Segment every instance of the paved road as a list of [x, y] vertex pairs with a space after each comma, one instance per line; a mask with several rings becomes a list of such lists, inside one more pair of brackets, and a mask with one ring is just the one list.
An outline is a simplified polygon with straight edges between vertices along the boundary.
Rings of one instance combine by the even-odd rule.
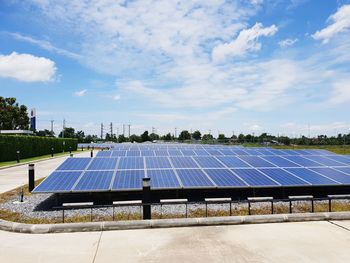
[[[0, 170], [0, 193], [6, 192], [20, 186], [28, 183], [28, 165], [22, 165], [14, 167]], [[47, 176], [59, 166], [68, 156], [63, 156], [63, 157], [51, 159], [51, 160], [42, 161], [35, 163], [35, 179], [39, 179]], [[76, 154], [73, 156], [86, 157], [90, 157], [90, 151], [86, 151], [81, 153]]]
[[106, 232], [72, 233], [60, 234], [43, 234], [35, 235], [4, 232], [0, 232], [0, 253], [2, 262], [119, 262], [221, 262], [285, 262], [313, 262], [322, 263], [350, 262], [350, 221], [341, 221], [327, 222], [314, 222], [222, 226], [157, 229], [112, 231]]

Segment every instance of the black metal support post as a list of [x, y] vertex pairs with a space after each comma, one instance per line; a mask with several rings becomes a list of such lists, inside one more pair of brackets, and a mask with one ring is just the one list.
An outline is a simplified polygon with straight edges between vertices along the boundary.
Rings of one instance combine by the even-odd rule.
[[30, 193], [34, 188], [35, 186], [35, 175], [34, 164], [29, 164], [28, 167], [28, 174], [29, 184], [28, 189]]
[[329, 208], [329, 212], [333, 211], [332, 210], [332, 206], [331, 201], [333, 199], [329, 198], [328, 202]]
[[17, 163], [21, 162], [20, 161], [20, 151], [18, 150], [16, 151], [17, 157]]
[[90, 155], [91, 159], [93, 156], [93, 150], [91, 150]]
[[70, 145], [69, 149], [70, 155], [71, 153], [71, 147]]
[[271, 204], [271, 214], [274, 214], [274, 204], [272, 199]]
[[54, 157], [54, 148], [52, 146], [51, 151], [51, 157]]
[[151, 205], [150, 207], [151, 198], [150, 179], [151, 178], [143, 178], [143, 190], [142, 195], [143, 211], [143, 219], [151, 219]]
[[251, 205], [249, 200], [248, 203], [248, 215], [251, 215]]

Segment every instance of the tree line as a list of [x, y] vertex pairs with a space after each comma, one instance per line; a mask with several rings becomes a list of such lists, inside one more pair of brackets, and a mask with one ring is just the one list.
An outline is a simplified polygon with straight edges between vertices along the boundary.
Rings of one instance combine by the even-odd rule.
[[[276, 136], [265, 133], [263, 133], [257, 136], [250, 134], [246, 134], [232, 135], [231, 137], [227, 137], [223, 134], [219, 134], [216, 139], [211, 133], [202, 134], [198, 129], [191, 133], [187, 130], [181, 131], [177, 137], [170, 133], [161, 136], [155, 133], [150, 133], [146, 130], [140, 135], [133, 134], [128, 138], [122, 134], [118, 136], [114, 134], [106, 133], [105, 137], [101, 138], [96, 135], [85, 135], [84, 131], [77, 131], [72, 127], [67, 127], [59, 133], [57, 137], [64, 138], [76, 138], [81, 143], [87, 143], [100, 141], [117, 142], [136, 142], [140, 143], [142, 142], [162, 140], [163, 141], [177, 141], [184, 142], [195, 141], [205, 143], [239, 143], [268, 144], [268, 143], [288, 145], [292, 144], [301, 145], [337, 145], [350, 144], [350, 134], [339, 134], [335, 136], [319, 135], [315, 137], [311, 138], [304, 136], [297, 138], [291, 138], [287, 136]], [[18, 129], [29, 130], [29, 119], [27, 109], [27, 107], [16, 102], [16, 98], [5, 98], [0, 96], [0, 130], [16, 130]], [[55, 137], [55, 134], [51, 130], [43, 129], [45, 130], [33, 131], [35, 136], [50, 137]]]

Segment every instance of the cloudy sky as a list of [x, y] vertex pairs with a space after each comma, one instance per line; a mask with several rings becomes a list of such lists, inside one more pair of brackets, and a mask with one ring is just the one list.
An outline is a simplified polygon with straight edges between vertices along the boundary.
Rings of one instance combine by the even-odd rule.
[[66, 124], [89, 133], [99, 134], [101, 121], [107, 127], [111, 121], [121, 132], [121, 125], [130, 123], [132, 134], [154, 127], [159, 134], [185, 129], [199, 129], [204, 133], [224, 133], [228, 136], [242, 132], [259, 134], [265, 132], [292, 136], [321, 134], [349, 133], [350, 126], [350, 0], [243, 0], [171, 1], [65, 0], [56, 1], [44, 0], [0, 0], [0, 96], [15, 97], [22, 103], [37, 109], [39, 129], [50, 128], [50, 120], [55, 120], [55, 131], [58, 132], [65, 118]]

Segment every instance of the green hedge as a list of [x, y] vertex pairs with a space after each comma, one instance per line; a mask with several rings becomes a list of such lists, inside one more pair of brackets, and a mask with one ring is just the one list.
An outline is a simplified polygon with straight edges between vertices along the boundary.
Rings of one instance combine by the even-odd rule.
[[53, 148], [55, 153], [63, 152], [63, 147], [65, 151], [73, 150], [71, 151], [77, 150], [77, 146], [78, 142], [77, 139], [63, 138], [45, 137], [14, 135], [0, 135], [0, 162], [16, 160], [17, 156], [16, 152], [19, 150], [21, 159], [50, 154], [51, 152], [51, 148]]

